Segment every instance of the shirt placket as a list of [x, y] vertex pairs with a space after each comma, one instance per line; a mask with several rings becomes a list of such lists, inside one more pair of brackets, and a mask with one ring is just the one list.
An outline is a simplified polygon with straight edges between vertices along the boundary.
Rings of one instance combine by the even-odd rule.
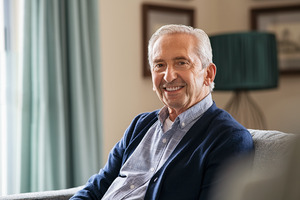
[[[151, 179], [158, 169], [160, 165], [162, 158], [166, 150], [167, 145], [170, 140], [170, 137], [173, 135], [163, 133], [161, 128], [160, 127], [157, 134], [161, 135], [161, 136], [158, 143], [152, 149], [156, 151], [153, 157], [151, 157], [151, 162], [149, 162], [154, 164], [148, 168], [150, 169], [147, 170], [146, 174], [140, 175], [134, 179], [130, 179], [130, 177], [126, 182], [125, 180], [124, 184], [121, 189], [123, 191], [129, 191], [124, 195], [116, 194], [114, 198], [119, 199], [123, 199], [126, 197], [130, 196], [130, 195], [136, 188], [141, 186], [147, 182]], [[129, 163], [130, 165], [135, 163]]]

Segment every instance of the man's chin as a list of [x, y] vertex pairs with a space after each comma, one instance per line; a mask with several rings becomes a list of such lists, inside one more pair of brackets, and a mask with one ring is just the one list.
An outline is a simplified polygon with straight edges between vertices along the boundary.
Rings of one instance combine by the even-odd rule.
[[164, 104], [169, 108], [173, 110], [182, 110], [184, 108], [184, 104], [183, 104], [179, 102], [169, 102]]

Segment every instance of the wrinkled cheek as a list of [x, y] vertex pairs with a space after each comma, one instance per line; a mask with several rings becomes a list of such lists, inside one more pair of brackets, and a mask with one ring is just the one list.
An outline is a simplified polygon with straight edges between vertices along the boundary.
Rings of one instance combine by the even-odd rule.
[[160, 77], [157, 75], [153, 73], [152, 75], [152, 79], [153, 87], [157, 90], [161, 89], [160, 88], [161, 81], [161, 77]]
[[160, 88], [156, 88], [156, 94], [161, 101], [163, 101], [164, 97], [163, 92]]

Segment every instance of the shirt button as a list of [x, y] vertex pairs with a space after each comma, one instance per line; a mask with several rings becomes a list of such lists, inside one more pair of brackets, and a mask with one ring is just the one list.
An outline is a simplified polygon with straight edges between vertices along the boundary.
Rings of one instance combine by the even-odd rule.
[[156, 169], [153, 168], [151, 168], [150, 171], [152, 172]]
[[165, 138], [161, 141], [164, 143], [168, 142], [167, 141], [167, 139]]
[[134, 185], [130, 185], [130, 189], [134, 189], [136, 187]]
[[185, 123], [183, 121], [182, 124], [181, 124], [183, 128], [185, 125]]

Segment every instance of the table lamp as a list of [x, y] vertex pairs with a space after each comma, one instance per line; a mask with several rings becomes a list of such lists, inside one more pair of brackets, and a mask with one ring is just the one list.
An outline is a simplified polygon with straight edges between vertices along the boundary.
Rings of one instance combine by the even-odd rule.
[[249, 94], [249, 90], [258, 90], [276, 88], [278, 84], [278, 74], [277, 51], [275, 34], [263, 32], [240, 32], [238, 33], [230, 33], [210, 36], [213, 54], [213, 61], [217, 67], [217, 74], [215, 80], [215, 90], [231, 90], [235, 93], [224, 108], [238, 121], [247, 128], [267, 129], [265, 119], [262, 111], [254, 100]]

